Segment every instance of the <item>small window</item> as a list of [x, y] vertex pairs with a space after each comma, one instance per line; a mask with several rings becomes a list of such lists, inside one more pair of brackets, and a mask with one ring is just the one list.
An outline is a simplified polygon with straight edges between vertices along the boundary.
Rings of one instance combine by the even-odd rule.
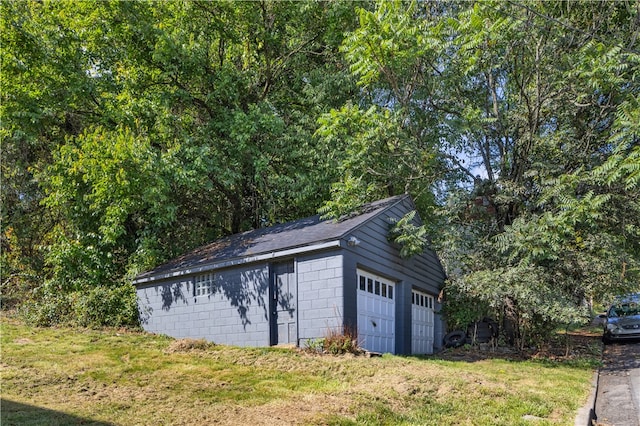
[[212, 294], [214, 285], [214, 279], [215, 275], [212, 273], [207, 273], [209, 274], [204, 274], [196, 276], [194, 281], [194, 294], [197, 298], [197, 296], [206, 296]]
[[[369, 273], [358, 271], [357, 285], [357, 289], [361, 291], [365, 291], [373, 295], [379, 296], [384, 298], [393, 299], [393, 288], [395, 284], [391, 281], [385, 278], [373, 275], [369, 275]], [[417, 294], [415, 297], [417, 302]]]

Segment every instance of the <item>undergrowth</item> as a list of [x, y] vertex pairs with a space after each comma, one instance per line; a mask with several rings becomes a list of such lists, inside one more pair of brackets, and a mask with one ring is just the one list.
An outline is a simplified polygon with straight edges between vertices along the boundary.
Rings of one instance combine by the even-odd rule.
[[358, 343], [357, 333], [348, 327], [345, 326], [341, 328], [328, 328], [323, 338], [315, 339], [311, 339], [306, 342], [305, 349], [310, 352], [337, 355], [345, 354], [349, 353], [358, 355], [364, 352]]

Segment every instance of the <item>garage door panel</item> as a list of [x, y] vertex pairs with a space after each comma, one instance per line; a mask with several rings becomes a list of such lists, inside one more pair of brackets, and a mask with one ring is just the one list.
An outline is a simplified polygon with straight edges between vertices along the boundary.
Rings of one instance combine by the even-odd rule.
[[367, 272], [358, 270], [358, 295], [357, 299], [358, 313], [358, 336], [362, 347], [373, 352], [395, 352], [395, 302], [393, 298], [393, 291], [394, 283], [390, 281]]
[[433, 353], [434, 333], [434, 327], [433, 296], [414, 290], [412, 292], [412, 354], [428, 354]]

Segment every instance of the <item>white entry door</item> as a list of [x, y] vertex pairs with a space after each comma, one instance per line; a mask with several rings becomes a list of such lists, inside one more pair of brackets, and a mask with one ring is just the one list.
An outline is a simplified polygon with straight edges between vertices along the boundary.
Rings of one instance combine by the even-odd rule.
[[365, 349], [374, 352], [387, 353], [395, 353], [395, 285], [392, 281], [358, 269], [357, 309], [358, 313], [358, 337], [360, 345]]
[[412, 354], [429, 354], [433, 353], [434, 334], [434, 297], [420, 291], [412, 290]]

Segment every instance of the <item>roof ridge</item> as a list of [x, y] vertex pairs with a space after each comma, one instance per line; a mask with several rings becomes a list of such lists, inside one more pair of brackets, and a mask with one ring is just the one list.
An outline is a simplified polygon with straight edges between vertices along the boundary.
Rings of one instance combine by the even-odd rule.
[[339, 217], [336, 221], [340, 222], [364, 214], [368, 213], [377, 209], [375, 206], [377, 204], [383, 204], [391, 199], [398, 198], [398, 202], [399, 201], [409, 195], [407, 194], [403, 194], [399, 195], [393, 196], [387, 198], [370, 202], [364, 203], [359, 206], [354, 210]]
[[[345, 215], [342, 217], [349, 216], [344, 219], [340, 218], [337, 221], [347, 220], [380, 210], [378, 213], [381, 213], [391, 208], [407, 198], [410, 198], [410, 194], [403, 194], [392, 196], [382, 199], [362, 204], [357, 210], [350, 214]], [[353, 231], [363, 225], [367, 221], [363, 221], [345, 232], [342, 236]]]

